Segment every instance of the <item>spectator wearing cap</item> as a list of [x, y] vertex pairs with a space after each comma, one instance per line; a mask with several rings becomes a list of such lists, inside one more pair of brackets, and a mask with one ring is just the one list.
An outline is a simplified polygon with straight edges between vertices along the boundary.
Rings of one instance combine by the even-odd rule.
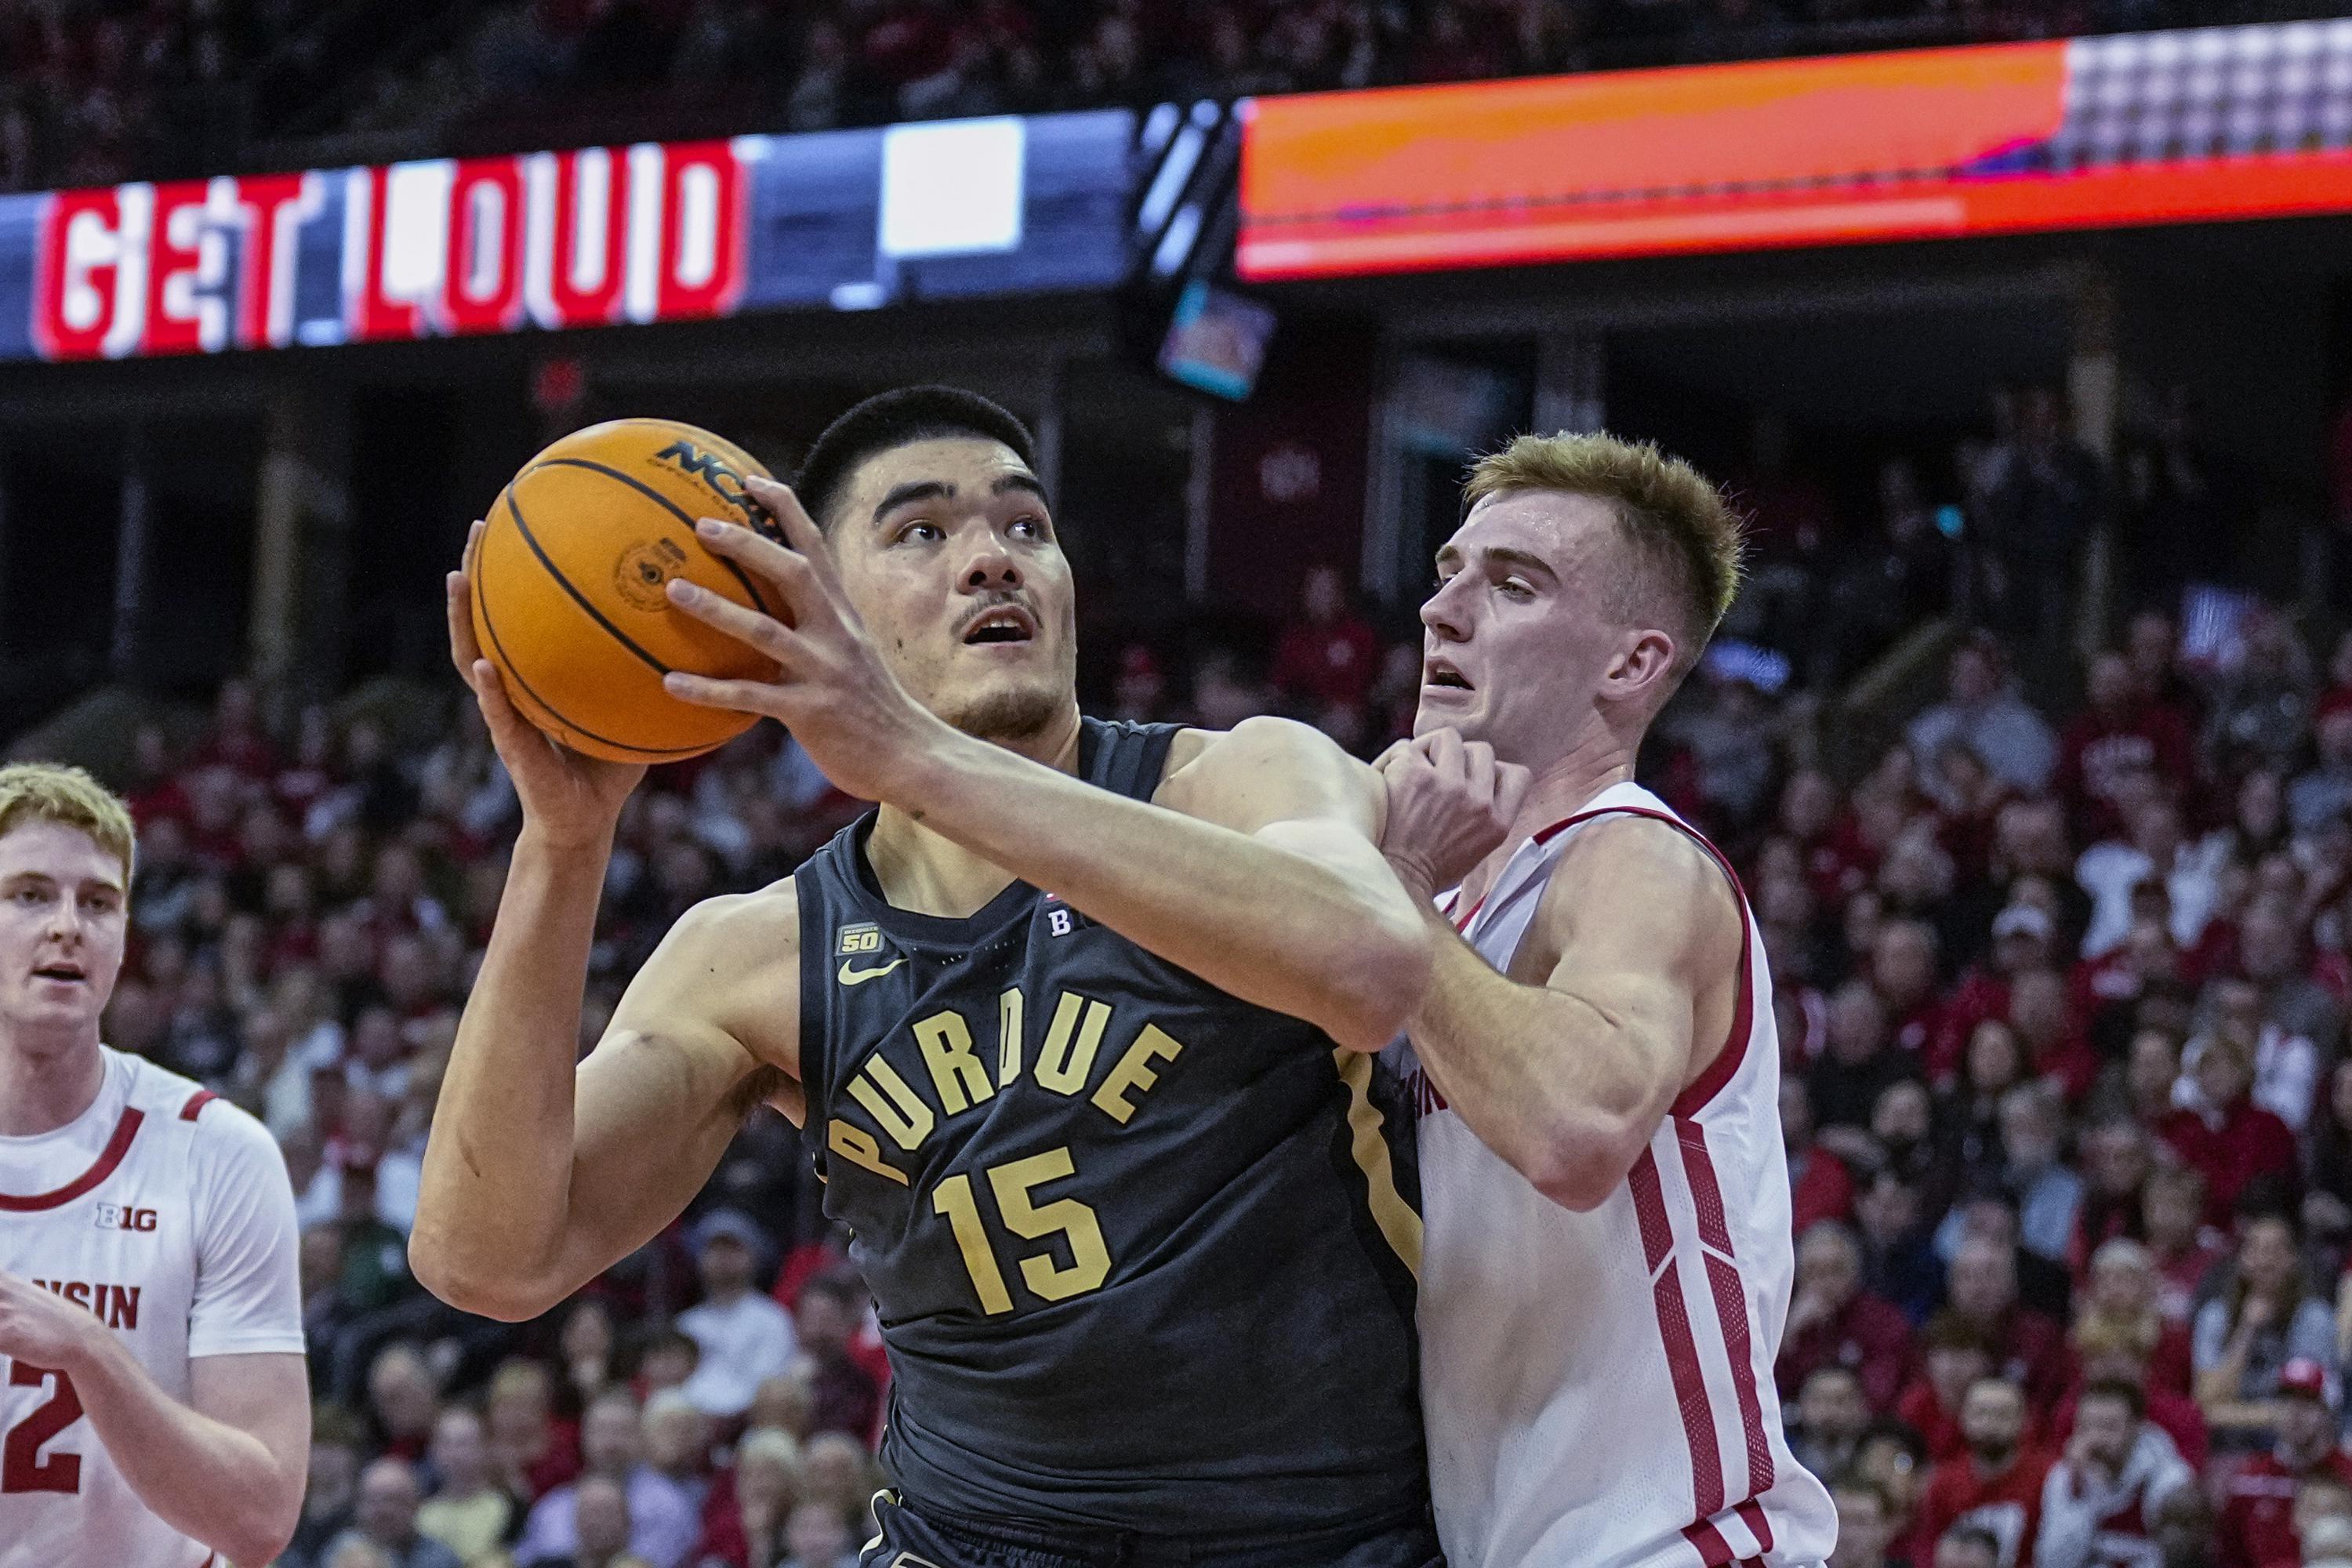
[[2163, 1430], [2146, 1419], [2141, 1392], [2126, 1382], [2097, 1382], [2085, 1386], [2078, 1405], [2075, 1429], [2046, 1479], [2035, 1558], [2037, 1568], [2080, 1568], [2141, 1560], [2154, 1552], [2149, 1530], [2165, 1500], [2175, 1491], [2195, 1486], [2195, 1476]]
[[1862, 1289], [1862, 1253], [1852, 1230], [1836, 1221], [1821, 1221], [1805, 1233], [1798, 1244], [1795, 1283], [1775, 1377], [1784, 1397], [1796, 1397], [1815, 1371], [1826, 1366], [1844, 1366], [1858, 1378], [1868, 1410], [1890, 1409], [1915, 1369], [1911, 1326], [1898, 1308]]
[[1985, 1376], [1969, 1384], [1959, 1408], [1966, 1454], [1937, 1464], [1920, 1508], [1919, 1531], [1927, 1540], [1938, 1540], [1962, 1519], [1990, 1531], [1998, 1539], [1998, 1568], [2029, 1568], [2032, 1564], [2051, 1457], [2028, 1440], [2029, 1418], [2025, 1394], [2014, 1383], [1998, 1376]]
[[2126, 777], [2145, 773], [2178, 781], [2192, 778], [2197, 771], [2193, 740], [2185, 719], [2174, 710], [2149, 698], [2121, 651], [2106, 651], [2093, 658], [2088, 669], [2086, 705], [2062, 734], [2055, 788], [2067, 805], [2079, 840], [2089, 843], [2118, 834], [2124, 826], [2117, 803]]
[[2056, 738], [2042, 717], [2004, 682], [1999, 646], [1985, 637], [1964, 642], [1951, 656], [1946, 700], [1917, 716], [1906, 735], [1921, 773], [1928, 773], [1940, 749], [1957, 740], [1980, 757], [1995, 775], [2021, 793], [2039, 795], [2048, 784], [2057, 762]]
[[2282, 1367], [2278, 1382], [2276, 1435], [2269, 1450], [2249, 1456], [2228, 1474], [2221, 1486], [2219, 1548], [2221, 1568], [2260, 1568], [2298, 1559], [2294, 1507], [2298, 1488], [2318, 1476], [2352, 1489], [2352, 1458], [2346, 1455], [2336, 1438], [2334, 1379], [2321, 1362], [2297, 1357]]
[[2269, 1177], [2291, 1189], [2300, 1181], [2300, 1155], [2292, 1131], [2280, 1118], [2252, 1102], [2252, 1043], [2235, 1031], [2210, 1035], [2198, 1056], [2193, 1078], [2199, 1101], [2177, 1110], [2158, 1125], [2158, 1135], [2181, 1163], [2201, 1173], [2206, 1183], [2207, 1215], [2217, 1221], [2229, 1215], [2251, 1184]]
[[705, 1216], [695, 1228], [694, 1242], [705, 1299], [678, 1316], [677, 1327], [696, 1342], [700, 1358], [683, 1389], [698, 1408], [714, 1418], [731, 1419], [746, 1412], [761, 1382], [791, 1365], [796, 1349], [793, 1320], [776, 1300], [752, 1288], [754, 1273], [768, 1243], [759, 1226], [738, 1209], [719, 1209]]
[[1936, 1037], [1928, 1043], [1923, 1067], [1930, 1081], [1948, 1082], [1957, 1074], [1968, 1038], [1977, 1026], [1988, 1019], [2007, 1019], [2011, 1013], [2012, 982], [2020, 973], [2051, 965], [2055, 951], [2055, 923], [2046, 910], [2020, 901], [2004, 906], [1994, 917], [1990, 928], [1991, 942], [1989, 962], [1973, 966], [1964, 974], [1940, 1012]]
[[2312, 1292], [2292, 1222], [2284, 1215], [2255, 1215], [2242, 1224], [2234, 1272], [2222, 1292], [2199, 1309], [2192, 1331], [2196, 1391], [2219, 1448], [2242, 1452], [2267, 1445], [2278, 1425], [2277, 1400], [2285, 1364], [2299, 1358], [2327, 1363], [2336, 1354], [2336, 1325], [2327, 1305]]
[[574, 1516], [582, 1483], [598, 1478], [622, 1488], [630, 1522], [629, 1546], [653, 1568], [681, 1568], [699, 1535], [698, 1521], [682, 1490], [644, 1461], [641, 1415], [636, 1396], [618, 1386], [600, 1394], [589, 1406], [582, 1422], [583, 1478], [551, 1491], [533, 1507], [513, 1556], [518, 1568], [551, 1568], [573, 1555], [580, 1544]]

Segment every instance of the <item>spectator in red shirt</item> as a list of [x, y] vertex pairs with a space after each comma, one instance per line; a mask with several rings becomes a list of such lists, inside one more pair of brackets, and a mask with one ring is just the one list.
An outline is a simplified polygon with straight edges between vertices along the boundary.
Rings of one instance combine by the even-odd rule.
[[2217, 1032], [2208, 1037], [2194, 1071], [2201, 1103], [2178, 1110], [2159, 1126], [2159, 1135], [2183, 1163], [2205, 1177], [2207, 1215], [2218, 1223], [2227, 1218], [2248, 1184], [2261, 1177], [2275, 1177], [2291, 1190], [2298, 1183], [2300, 1160], [2293, 1133], [2276, 1115], [2253, 1104], [2249, 1095], [2253, 1081], [2251, 1044], [2234, 1032]]
[[1796, 1396], [1814, 1371], [1825, 1366], [1843, 1366], [1855, 1373], [1869, 1410], [1890, 1410], [1913, 1369], [1912, 1330], [1898, 1308], [1862, 1289], [1861, 1254], [1854, 1234], [1843, 1224], [1827, 1220], [1812, 1226], [1798, 1242], [1794, 1289], [1775, 1377], [1784, 1397]]
[[1921, 1433], [1930, 1458], [1939, 1465], [1965, 1455], [1968, 1449], [1958, 1414], [1967, 1390], [1993, 1373], [1993, 1349], [1977, 1324], [1947, 1311], [1930, 1321], [1921, 1338], [1923, 1371], [1906, 1390], [1896, 1406], [1896, 1416]]
[[1930, 1547], [1956, 1524], [1966, 1523], [1990, 1531], [1999, 1542], [1998, 1568], [2032, 1568], [2044, 1486], [2053, 1461], [2049, 1455], [2024, 1444], [2028, 1408], [2023, 1390], [2007, 1379], [1990, 1375], [1970, 1385], [1961, 1404], [1961, 1422], [1968, 1455], [1937, 1466], [1922, 1505], [1918, 1540]]
[[1284, 630], [1277, 644], [1273, 671], [1274, 683], [1287, 696], [1319, 710], [1362, 706], [1377, 673], [1379, 645], [1373, 628], [1349, 606], [1344, 579], [1336, 567], [1325, 563], [1309, 569], [1303, 583], [1302, 617]]
[[855, 1277], [827, 1274], [809, 1280], [802, 1289], [795, 1323], [798, 1348], [808, 1363], [814, 1399], [814, 1432], [845, 1432], [871, 1447], [878, 1434], [882, 1401], [879, 1380], [855, 1355], [853, 1343], [866, 1297]]
[[2073, 1009], [2064, 977], [2054, 968], [2027, 969], [2011, 977], [2009, 1020], [2025, 1051], [2031, 1075], [2058, 1081], [2069, 1105], [2080, 1104], [2097, 1077], [2099, 1062]]
[[1811, 1100], [1803, 1079], [1791, 1076], [1781, 1079], [1780, 1093], [1780, 1118], [1791, 1193], [1791, 1230], [1801, 1237], [1822, 1220], [1846, 1220], [1852, 1216], [1855, 1194], [1853, 1179], [1844, 1161], [1815, 1142]]
[[2316, 1361], [2299, 1359], [2289, 1362], [2280, 1373], [2276, 1440], [2269, 1451], [2250, 1456], [2224, 1480], [2219, 1533], [2221, 1568], [2263, 1568], [2300, 1558], [2294, 1517], [2296, 1489], [2306, 1479], [2322, 1476], [2352, 1488], [2352, 1460], [2337, 1443], [2332, 1382], [2325, 1366]]
[[1924, 1071], [1931, 1081], [1946, 1082], [1957, 1074], [1968, 1038], [1979, 1024], [1990, 1019], [2007, 1019], [2011, 1015], [2012, 981], [2020, 973], [2051, 965], [2056, 925], [2046, 911], [2031, 904], [2012, 903], [1997, 913], [1991, 926], [1992, 943], [1989, 961], [1969, 970], [1942, 1008], [1936, 1038], [1928, 1044]]
[[2195, 777], [2195, 755], [2189, 726], [2179, 711], [2148, 699], [2123, 654], [2106, 651], [2095, 657], [2089, 667], [2086, 707], [2067, 727], [2061, 739], [2056, 787], [2068, 806], [2079, 841], [2087, 843], [2121, 836], [2125, 823], [2117, 808], [2119, 782], [2127, 774], [2152, 770], [2159, 777], [2183, 781]]
[[1950, 1309], [1975, 1323], [1986, 1335], [1994, 1351], [1997, 1372], [2018, 1382], [2039, 1406], [2047, 1407], [2061, 1398], [2072, 1381], [2072, 1365], [2062, 1331], [2050, 1317], [2018, 1304], [2016, 1249], [1977, 1234], [1963, 1240], [1949, 1268]]

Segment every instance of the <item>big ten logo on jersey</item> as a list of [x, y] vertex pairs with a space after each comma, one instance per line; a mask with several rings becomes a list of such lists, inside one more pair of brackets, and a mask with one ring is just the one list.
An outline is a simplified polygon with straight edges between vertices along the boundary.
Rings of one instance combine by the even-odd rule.
[[[1144, 1020], [1129, 1034], [1108, 1003], [1065, 990], [1056, 996], [1033, 1062], [1028, 1054], [1024, 1022], [1034, 1012], [1022, 990], [1012, 987], [999, 995], [993, 1059], [982, 1059], [972, 1021], [950, 1008], [931, 1013], [884, 1039], [845, 1080], [847, 1105], [826, 1123], [826, 1148], [849, 1163], [911, 1191], [913, 1181], [906, 1160], [969, 1113], [1002, 1095], [1038, 1093], [1086, 1103], [1112, 1130], [1126, 1127], [1185, 1047], [1156, 1024]], [[1063, 1145], [982, 1172], [1005, 1233], [1032, 1242], [1057, 1237], [1060, 1245], [1019, 1256], [1017, 1273], [1035, 1298], [1055, 1302], [1098, 1289], [1111, 1265], [1095, 1210], [1072, 1197], [1036, 1203], [1034, 1190], [1078, 1174], [1069, 1145]], [[982, 1309], [992, 1316], [1010, 1312], [1014, 1305], [971, 1174], [960, 1173], [939, 1181], [929, 1194], [929, 1210], [950, 1224]], [[915, 1058], [903, 1073], [891, 1058]]]
[[1055, 937], [1067, 936], [1082, 923], [1081, 917], [1061, 901], [1059, 894], [1047, 892], [1043, 895], [1041, 905], [1049, 935]]
[[101, 1203], [95, 1205], [95, 1225], [99, 1229], [137, 1232], [152, 1232], [156, 1229], [157, 1215], [155, 1209]]

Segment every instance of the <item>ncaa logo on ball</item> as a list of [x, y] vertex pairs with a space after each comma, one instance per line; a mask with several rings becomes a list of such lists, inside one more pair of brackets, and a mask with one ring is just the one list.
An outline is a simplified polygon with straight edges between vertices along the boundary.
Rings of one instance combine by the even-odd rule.
[[621, 598], [631, 606], [648, 612], [661, 612], [668, 607], [665, 584], [683, 566], [687, 559], [686, 552], [673, 541], [663, 539], [635, 543], [623, 552], [615, 568], [614, 586]]

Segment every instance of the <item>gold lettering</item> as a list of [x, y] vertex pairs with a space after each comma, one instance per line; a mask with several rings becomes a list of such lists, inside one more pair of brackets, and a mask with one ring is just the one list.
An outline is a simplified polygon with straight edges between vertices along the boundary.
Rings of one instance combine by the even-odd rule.
[[834, 1118], [827, 1124], [827, 1150], [858, 1166], [901, 1185], [910, 1185], [908, 1176], [885, 1162], [877, 1142], [872, 1135], [839, 1118]]
[[1172, 1061], [1184, 1047], [1155, 1025], [1148, 1025], [1092, 1096], [1092, 1103], [1121, 1126], [1129, 1121], [1137, 1108], [1126, 1096], [1130, 1089], [1139, 1094], [1148, 1092], [1157, 1082], [1160, 1075], [1148, 1064], [1155, 1058]]
[[913, 1025], [913, 1032], [947, 1114], [950, 1117], [991, 1098], [995, 1089], [973, 1053], [974, 1040], [963, 1017], [951, 1011], [944, 1011]]
[[1036, 1064], [1035, 1079], [1045, 1088], [1065, 1095], [1075, 1095], [1084, 1089], [1110, 1016], [1109, 1005], [1065, 991], [1060, 998]]
[[847, 1087], [851, 1097], [872, 1115], [887, 1134], [904, 1151], [914, 1151], [935, 1127], [935, 1115], [887, 1061], [877, 1054], [868, 1059]]
[[1000, 998], [1000, 1045], [997, 1082], [1000, 1087], [1008, 1086], [1021, 1076], [1023, 1067], [1024, 996], [1018, 989], [1008, 988]]

